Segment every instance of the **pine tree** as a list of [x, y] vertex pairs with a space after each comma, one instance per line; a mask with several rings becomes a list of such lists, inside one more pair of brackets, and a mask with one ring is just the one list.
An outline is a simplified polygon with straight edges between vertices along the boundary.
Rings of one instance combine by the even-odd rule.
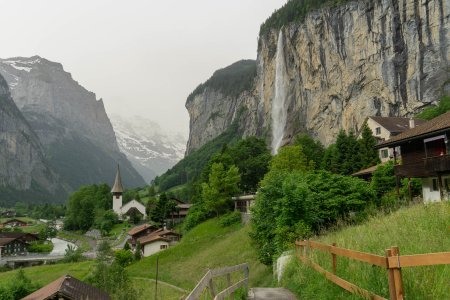
[[362, 137], [359, 141], [361, 167], [362, 169], [370, 167], [380, 163], [380, 161], [377, 150], [374, 147], [376, 146], [377, 142], [371, 131], [369, 127], [365, 124], [362, 130]]

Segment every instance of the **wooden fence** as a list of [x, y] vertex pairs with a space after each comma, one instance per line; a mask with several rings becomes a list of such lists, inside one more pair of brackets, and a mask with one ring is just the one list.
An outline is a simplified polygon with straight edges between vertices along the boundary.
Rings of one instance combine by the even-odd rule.
[[[234, 298], [234, 293], [239, 287], [246, 286], [248, 289], [249, 269], [248, 265], [245, 263], [239, 265], [217, 269], [209, 270], [200, 281], [197, 285], [192, 291], [184, 300], [197, 300], [200, 296], [205, 288], [208, 288], [211, 296], [214, 300], [221, 300], [228, 296], [232, 299]], [[228, 288], [216, 294], [215, 287], [213, 281], [214, 277], [227, 275], [227, 282]], [[238, 271], [243, 271], [244, 275], [244, 279], [241, 280], [236, 283], [232, 284], [231, 281], [231, 273]]]
[[[387, 271], [387, 275], [389, 286], [390, 300], [404, 300], [404, 294], [401, 268], [406, 267], [425, 266], [445, 264], [450, 264], [450, 252], [434, 253], [414, 255], [400, 255], [399, 247], [392, 247], [385, 250], [385, 256], [381, 256], [337, 247], [335, 243], [329, 245], [307, 240], [303, 241], [296, 241], [296, 254], [299, 259], [313, 268], [318, 272], [322, 274], [329, 280], [346, 290], [352, 293], [358, 294], [368, 299], [381, 300], [386, 299], [345, 280], [337, 276], [337, 256], [341, 256], [366, 263], [375, 266], [384, 267]], [[331, 254], [332, 272], [328, 271], [310, 259], [309, 254], [315, 249]]]

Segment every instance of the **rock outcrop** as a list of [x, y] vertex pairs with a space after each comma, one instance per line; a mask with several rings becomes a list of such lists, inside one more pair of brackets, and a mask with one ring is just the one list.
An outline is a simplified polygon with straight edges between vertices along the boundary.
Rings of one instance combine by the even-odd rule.
[[127, 159], [119, 150], [113, 128], [106, 113], [102, 100], [97, 100], [95, 94], [86, 90], [73, 79], [70, 73], [65, 72], [61, 64], [49, 61], [37, 56], [29, 58], [20, 57], [0, 60], [0, 72], [8, 82], [12, 98], [38, 136], [49, 164], [73, 190], [82, 185], [105, 182], [109, 183], [113, 182], [116, 165], [120, 164], [125, 185], [129, 188], [144, 185], [144, 181]]
[[[257, 73], [253, 87], [232, 99], [222, 99], [214, 91], [208, 90], [197, 96], [195, 103], [187, 105], [191, 118], [191, 134], [187, 147], [194, 150], [211, 138], [218, 135], [236, 116], [235, 111], [243, 108], [248, 113], [242, 121], [245, 125], [243, 135], [255, 135], [271, 137], [272, 119], [272, 106], [275, 94], [276, 57], [284, 57], [286, 69], [284, 79], [287, 120], [284, 130], [284, 144], [299, 132], [307, 132], [327, 145], [333, 142], [340, 129], [357, 131], [366, 117], [371, 115], [388, 116], [409, 116], [438, 101], [443, 94], [450, 93], [450, 4], [449, 0], [364, 0], [351, 2], [337, 7], [326, 8], [310, 12], [301, 23], [285, 25], [280, 31], [272, 30], [260, 37], [258, 44]], [[224, 109], [222, 120], [205, 124], [204, 120], [220, 114], [216, 108]], [[283, 56], [276, 55], [279, 36], [283, 36]]]

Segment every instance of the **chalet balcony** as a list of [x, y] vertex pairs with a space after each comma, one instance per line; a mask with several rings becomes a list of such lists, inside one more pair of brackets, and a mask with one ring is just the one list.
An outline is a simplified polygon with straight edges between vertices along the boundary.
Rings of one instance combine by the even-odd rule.
[[438, 156], [425, 158], [425, 169], [429, 171], [434, 173], [439, 172], [450, 172], [450, 154], [446, 154], [448, 155], [444, 155]]
[[424, 158], [416, 161], [405, 164], [396, 165], [394, 168], [396, 175], [402, 177], [423, 177], [436, 176], [438, 172], [450, 172], [450, 154], [444, 155]]

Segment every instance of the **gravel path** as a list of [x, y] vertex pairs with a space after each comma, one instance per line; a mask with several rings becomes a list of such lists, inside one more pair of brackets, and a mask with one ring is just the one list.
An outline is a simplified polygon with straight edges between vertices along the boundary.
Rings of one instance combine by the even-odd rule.
[[251, 288], [248, 295], [248, 300], [270, 300], [268, 299], [275, 300], [297, 300], [297, 298], [293, 293], [286, 289], [282, 288]]

